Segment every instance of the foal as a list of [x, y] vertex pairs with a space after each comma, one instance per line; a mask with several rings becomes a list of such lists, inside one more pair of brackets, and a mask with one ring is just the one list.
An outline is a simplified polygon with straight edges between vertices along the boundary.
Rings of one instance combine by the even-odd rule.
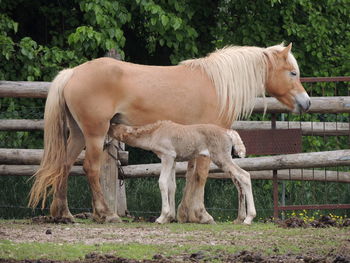
[[[250, 174], [242, 169], [233, 162], [231, 155], [232, 146], [239, 157], [245, 157], [246, 149], [240, 137], [236, 131], [225, 129], [215, 125], [209, 124], [182, 125], [169, 121], [159, 121], [152, 124], [141, 126], [129, 126], [122, 124], [112, 124], [108, 134], [113, 137], [131, 146], [137, 147], [153, 151], [161, 160], [162, 166], [159, 181], [159, 185], [162, 198], [162, 209], [160, 217], [155, 221], [158, 223], [166, 223], [175, 219], [175, 192], [176, 188], [175, 175], [175, 161], [187, 161], [192, 159], [201, 155], [210, 157], [215, 164], [225, 172], [229, 173], [238, 191], [239, 199], [237, 223], [251, 224], [252, 221], [256, 214], [251, 185]], [[247, 211], [244, 203], [247, 202]]]

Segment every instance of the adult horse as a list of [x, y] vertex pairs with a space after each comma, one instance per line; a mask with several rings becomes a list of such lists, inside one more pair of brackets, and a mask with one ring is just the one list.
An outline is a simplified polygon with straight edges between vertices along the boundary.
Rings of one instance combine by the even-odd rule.
[[[143, 125], [160, 120], [171, 120], [180, 124], [212, 123], [228, 129], [237, 118], [248, 116], [252, 111], [256, 97], [265, 95], [265, 91], [296, 112], [309, 109], [310, 99], [300, 82], [298, 65], [292, 53], [290, 46], [278, 45], [266, 48], [252, 47], [228, 47], [215, 51], [206, 57], [184, 61], [175, 66], [146, 66], [124, 62], [109, 58], [101, 58], [90, 61], [73, 68], [61, 71], [54, 80], [50, 88], [45, 107], [44, 154], [39, 170], [34, 174], [35, 179], [30, 195], [29, 206], [36, 207], [41, 199], [44, 207], [47, 194], [53, 194], [53, 200], [50, 209], [51, 215], [55, 217], [72, 218], [67, 201], [67, 182], [69, 171], [80, 152], [86, 147], [85, 159], [83, 165], [92, 193], [93, 214], [94, 220], [108, 222], [121, 220], [118, 216], [110, 211], [104, 199], [99, 180], [104, 140], [110, 126], [110, 121], [117, 112], [122, 114], [124, 123], [131, 125]], [[189, 161], [183, 198], [179, 206], [177, 218], [181, 222], [211, 223], [213, 219], [206, 211], [204, 205], [204, 187], [208, 174], [210, 159], [205, 156]], [[67, 127], [70, 131], [67, 139]]]

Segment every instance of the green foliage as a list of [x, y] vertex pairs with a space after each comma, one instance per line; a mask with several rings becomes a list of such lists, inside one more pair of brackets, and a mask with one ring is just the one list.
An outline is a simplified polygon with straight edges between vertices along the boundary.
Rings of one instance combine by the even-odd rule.
[[195, 41], [198, 35], [195, 29], [190, 25], [190, 21], [194, 14], [193, 10], [190, 10], [189, 5], [184, 1], [168, 1], [167, 4], [163, 1], [158, 4], [151, 0], [150, 1], [142, 0], [136, 0], [131, 6], [131, 10], [138, 10], [144, 17], [144, 26], [147, 33], [147, 39], [146, 39], [148, 51], [152, 53], [155, 52], [157, 45], [164, 46], [173, 49], [173, 54], [169, 55], [172, 63], [177, 63], [178, 61], [198, 54], [198, 50]]
[[331, 1], [327, 0], [313, 1], [302, 0], [292, 1], [282, 1], [276, 0], [266, 1], [260, 0], [252, 4], [247, 5], [246, 1], [220, 1], [220, 5], [221, 11], [218, 16], [218, 27], [213, 27], [213, 33], [216, 37], [215, 45], [223, 46], [228, 44], [251, 45], [265, 46], [277, 44], [283, 41], [287, 43], [292, 42], [294, 46], [293, 51], [299, 63], [302, 75], [307, 76], [342, 76], [350, 74], [350, 35], [349, 24], [350, 10], [348, 0]]

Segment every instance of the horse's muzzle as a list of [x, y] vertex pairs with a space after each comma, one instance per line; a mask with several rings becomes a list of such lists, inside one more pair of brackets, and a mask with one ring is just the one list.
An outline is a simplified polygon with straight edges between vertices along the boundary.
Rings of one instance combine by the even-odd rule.
[[310, 98], [306, 92], [301, 92], [303, 93], [298, 93], [295, 97], [295, 106], [293, 112], [300, 113], [300, 112], [304, 112], [308, 111], [311, 105], [311, 101]]

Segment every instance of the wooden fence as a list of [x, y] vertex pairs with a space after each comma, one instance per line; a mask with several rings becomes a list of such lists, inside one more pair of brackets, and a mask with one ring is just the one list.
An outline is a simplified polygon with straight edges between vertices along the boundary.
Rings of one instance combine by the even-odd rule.
[[[236, 163], [251, 173], [252, 179], [300, 180], [325, 181], [350, 183], [350, 173], [346, 172], [311, 170], [307, 168], [350, 166], [350, 150], [337, 150], [322, 152], [304, 153], [236, 159]], [[36, 170], [40, 162], [43, 150], [37, 149], [0, 149], [0, 176], [31, 176]], [[111, 155], [116, 157], [117, 153], [114, 141], [107, 149], [111, 154], [105, 154], [105, 162], [102, 168], [102, 183], [107, 201], [112, 209], [122, 215], [126, 213], [126, 198], [124, 186], [119, 183], [117, 165]], [[277, 129], [284, 129], [299, 128], [303, 135], [327, 135], [331, 136], [350, 135], [350, 123], [334, 122], [294, 122], [276, 121], [275, 125]], [[0, 81], [0, 97], [25, 98], [45, 98], [50, 82]], [[350, 113], [350, 96], [342, 97], [312, 97], [309, 113]], [[160, 164], [127, 165], [128, 155], [127, 151], [119, 151], [119, 157], [124, 173], [125, 178], [159, 176], [160, 170]], [[2, 119], [0, 123], [0, 131], [30, 131], [43, 129], [43, 120], [16, 119], [18, 120]], [[234, 125], [233, 129], [248, 130], [255, 129], [264, 130], [271, 129], [271, 122], [249, 121], [237, 121]], [[266, 98], [266, 113], [285, 113], [289, 110], [274, 98]], [[82, 152], [72, 170], [70, 175], [84, 175], [81, 165], [84, 155]], [[209, 178], [228, 178], [213, 164], [210, 168]], [[263, 99], [258, 99], [253, 112], [260, 113], [264, 112], [265, 106]], [[186, 169], [186, 163], [179, 162], [176, 167], [177, 176], [184, 176]], [[350, 208], [349, 204], [342, 208]]]

